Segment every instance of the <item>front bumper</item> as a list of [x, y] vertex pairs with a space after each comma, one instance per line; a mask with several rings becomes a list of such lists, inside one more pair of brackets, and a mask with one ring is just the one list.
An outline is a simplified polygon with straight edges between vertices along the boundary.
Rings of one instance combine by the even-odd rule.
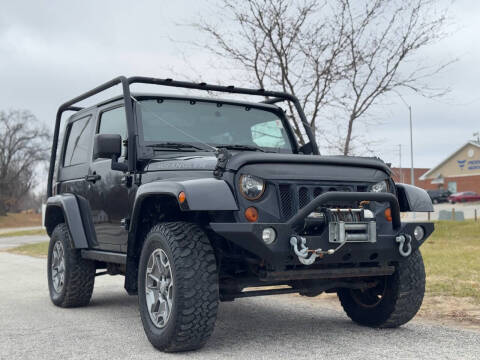
[[[285, 223], [210, 223], [211, 229], [221, 236], [262, 259], [274, 266], [282, 266], [300, 264], [290, 244], [290, 237], [299, 235], [304, 226], [306, 218], [323, 204], [333, 200], [367, 201], [388, 202], [390, 206], [392, 217], [391, 227], [386, 228], [377, 224], [376, 242], [349, 242], [332, 255], [325, 255], [315, 263], [328, 264], [375, 263], [387, 263], [406, 259], [399, 253], [399, 245], [396, 239], [401, 235], [407, 235], [411, 237], [412, 252], [419, 248], [424, 241], [432, 234], [435, 226], [431, 223], [401, 223], [400, 218], [400, 212], [397, 198], [392, 193], [339, 192], [327, 192], [317, 197], [304, 207], [294, 216]], [[320, 248], [326, 250], [338, 247], [329, 241], [329, 235], [328, 226], [324, 226], [322, 233], [311, 235], [304, 235], [308, 248], [315, 249]], [[262, 231], [268, 227], [275, 229], [278, 238], [268, 246], [262, 239]], [[420, 241], [415, 239], [414, 230], [416, 226], [423, 226], [424, 236]]]

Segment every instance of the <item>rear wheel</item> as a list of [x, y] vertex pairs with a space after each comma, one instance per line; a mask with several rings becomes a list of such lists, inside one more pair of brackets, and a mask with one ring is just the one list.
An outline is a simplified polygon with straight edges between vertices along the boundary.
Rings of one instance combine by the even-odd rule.
[[91, 298], [94, 286], [94, 281], [96, 268], [94, 262], [81, 258], [80, 251], [72, 246], [72, 242], [68, 228], [64, 222], [55, 227], [51, 236], [48, 253], [48, 284], [51, 301], [56, 305], [62, 307], [73, 307], [84, 306], [88, 304]]
[[204, 345], [213, 331], [217, 313], [219, 294], [217, 269], [215, 256], [209, 240], [203, 230], [194, 224], [183, 222], [163, 223], [154, 226], [146, 237], [139, 262], [138, 281], [138, 291], [140, 312], [145, 332], [152, 345], [161, 350], [169, 352], [193, 350], [199, 348]]
[[425, 289], [425, 273], [423, 261], [421, 254], [418, 250], [398, 265], [394, 274], [390, 276], [380, 279], [377, 286], [363, 291], [354, 289], [342, 289], [337, 292], [342, 306], [349, 317], [358, 324], [372, 327], [391, 328], [400, 326], [411, 320], [419, 310], [423, 300]]

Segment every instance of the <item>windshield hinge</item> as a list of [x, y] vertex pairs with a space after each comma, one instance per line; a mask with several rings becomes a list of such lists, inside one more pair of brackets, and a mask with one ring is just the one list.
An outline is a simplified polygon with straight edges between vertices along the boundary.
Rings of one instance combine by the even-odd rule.
[[219, 148], [216, 152], [215, 154], [217, 158], [217, 162], [216, 166], [214, 170], [214, 176], [218, 178], [222, 177], [223, 173], [225, 172], [227, 163], [231, 156], [231, 153], [225, 148]]

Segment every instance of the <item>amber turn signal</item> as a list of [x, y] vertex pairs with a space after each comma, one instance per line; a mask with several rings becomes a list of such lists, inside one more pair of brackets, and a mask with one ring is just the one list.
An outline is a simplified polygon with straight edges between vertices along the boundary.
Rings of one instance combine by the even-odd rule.
[[250, 222], [256, 222], [258, 219], [258, 212], [256, 208], [254, 207], [250, 207], [245, 210], [245, 218]]
[[178, 196], [178, 199], [181, 205], [182, 204], [186, 201], [186, 195], [183, 191], [181, 192], [180, 192]]
[[390, 222], [392, 221], [391, 209], [389, 208], [387, 208], [384, 213], [385, 217], [386, 220]]

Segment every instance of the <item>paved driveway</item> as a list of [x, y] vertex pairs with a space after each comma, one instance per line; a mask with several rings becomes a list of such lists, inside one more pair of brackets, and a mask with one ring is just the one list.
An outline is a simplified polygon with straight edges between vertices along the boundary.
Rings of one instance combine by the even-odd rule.
[[7, 228], [0, 228], [0, 234], [5, 234], [5, 233], [22, 231], [35, 230], [39, 230], [43, 228], [40, 226], [34, 226], [32, 227], [25, 227]]
[[10, 236], [6, 237], [0, 237], [0, 250], [18, 246], [25, 244], [29, 244], [41, 242], [50, 240], [49, 239], [49, 237], [45, 235], [31, 235], [27, 236], [22, 236], [14, 237]]
[[96, 282], [93, 299], [89, 307], [73, 309], [63, 309], [55, 307], [49, 301], [46, 280], [46, 260], [4, 253], [0, 253], [0, 359], [165, 359], [222, 359], [227, 358], [250, 359], [288, 359], [292, 358], [333, 359], [478, 359], [480, 351], [480, 333], [427, 324], [417, 321], [395, 330], [376, 330], [360, 327], [354, 324], [341, 312], [330, 308], [317, 299], [307, 299], [291, 295], [243, 299], [221, 304], [216, 329], [207, 346], [198, 352], [185, 354], [163, 354], [153, 349], [144, 335], [137, 308], [137, 298], [128, 296], [124, 291], [122, 277], [99, 277]]

